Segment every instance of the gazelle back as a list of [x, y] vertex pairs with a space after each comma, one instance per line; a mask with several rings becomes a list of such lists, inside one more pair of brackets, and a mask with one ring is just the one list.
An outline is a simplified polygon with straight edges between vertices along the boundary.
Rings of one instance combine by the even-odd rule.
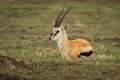
[[58, 16], [55, 22], [54, 27], [49, 37], [50, 40], [55, 41], [56, 41], [62, 57], [64, 58], [71, 59], [77, 59], [81, 57], [82, 56], [86, 56], [86, 57], [90, 56], [93, 52], [93, 49], [89, 42], [87, 40], [83, 39], [68, 40], [68, 38], [66, 32], [67, 26], [62, 26], [61, 23], [66, 15], [69, 11], [71, 8], [69, 8], [65, 13], [64, 11], [64, 7], [63, 9]]

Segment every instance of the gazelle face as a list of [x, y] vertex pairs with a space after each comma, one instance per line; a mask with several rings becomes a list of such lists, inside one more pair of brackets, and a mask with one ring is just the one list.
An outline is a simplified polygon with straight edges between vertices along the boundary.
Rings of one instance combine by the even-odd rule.
[[52, 40], [56, 41], [60, 39], [61, 39], [63, 32], [64, 30], [65, 32], [66, 26], [64, 28], [61, 26], [61, 22], [62, 22], [64, 18], [71, 8], [72, 7], [68, 8], [68, 10], [64, 12], [64, 7], [58, 16], [55, 22], [54, 27], [51, 34], [50, 33], [49, 39]]
[[59, 27], [57, 28], [53, 28], [53, 29], [49, 37], [50, 40], [56, 41], [60, 39], [62, 35], [63, 30], [61, 30], [63, 29]]

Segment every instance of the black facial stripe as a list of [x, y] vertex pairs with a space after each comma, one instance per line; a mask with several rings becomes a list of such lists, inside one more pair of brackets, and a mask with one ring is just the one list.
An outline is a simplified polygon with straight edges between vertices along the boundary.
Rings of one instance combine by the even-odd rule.
[[55, 29], [55, 34], [53, 34], [53, 38], [54, 37], [59, 33], [59, 30]]
[[57, 31], [56, 32], [53, 37], [54, 37], [58, 34]]

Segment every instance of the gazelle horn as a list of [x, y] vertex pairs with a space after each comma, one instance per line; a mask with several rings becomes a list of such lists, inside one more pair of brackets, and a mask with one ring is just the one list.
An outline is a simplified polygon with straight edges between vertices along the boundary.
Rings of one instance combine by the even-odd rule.
[[64, 7], [58, 16], [55, 22], [54, 28], [55, 27], [60, 27], [60, 25], [64, 18], [71, 8], [71, 6], [67, 11], [63, 13], [64, 9]]

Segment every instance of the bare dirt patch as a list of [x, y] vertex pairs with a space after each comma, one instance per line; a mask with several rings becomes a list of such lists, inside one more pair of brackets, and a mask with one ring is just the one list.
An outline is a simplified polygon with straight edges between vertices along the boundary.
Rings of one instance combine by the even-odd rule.
[[[0, 56], [0, 80], [31, 80], [29, 79], [19, 75], [19, 70], [26, 71], [24, 70], [29, 70], [30, 69], [29, 65], [27, 65], [22, 61], [18, 61], [15, 59], [11, 57], [7, 56]], [[11, 72], [13, 73], [10, 73]], [[16, 74], [13, 74], [14, 73]]]
[[0, 73], [0, 79], [3, 80], [27, 80], [27, 79], [17, 76], [11, 76], [6, 74]]
[[6, 56], [0, 56], [0, 70], [3, 69], [9, 69], [22, 68], [27, 68], [29, 66], [24, 63], [25, 62], [14, 60], [16, 59]]

